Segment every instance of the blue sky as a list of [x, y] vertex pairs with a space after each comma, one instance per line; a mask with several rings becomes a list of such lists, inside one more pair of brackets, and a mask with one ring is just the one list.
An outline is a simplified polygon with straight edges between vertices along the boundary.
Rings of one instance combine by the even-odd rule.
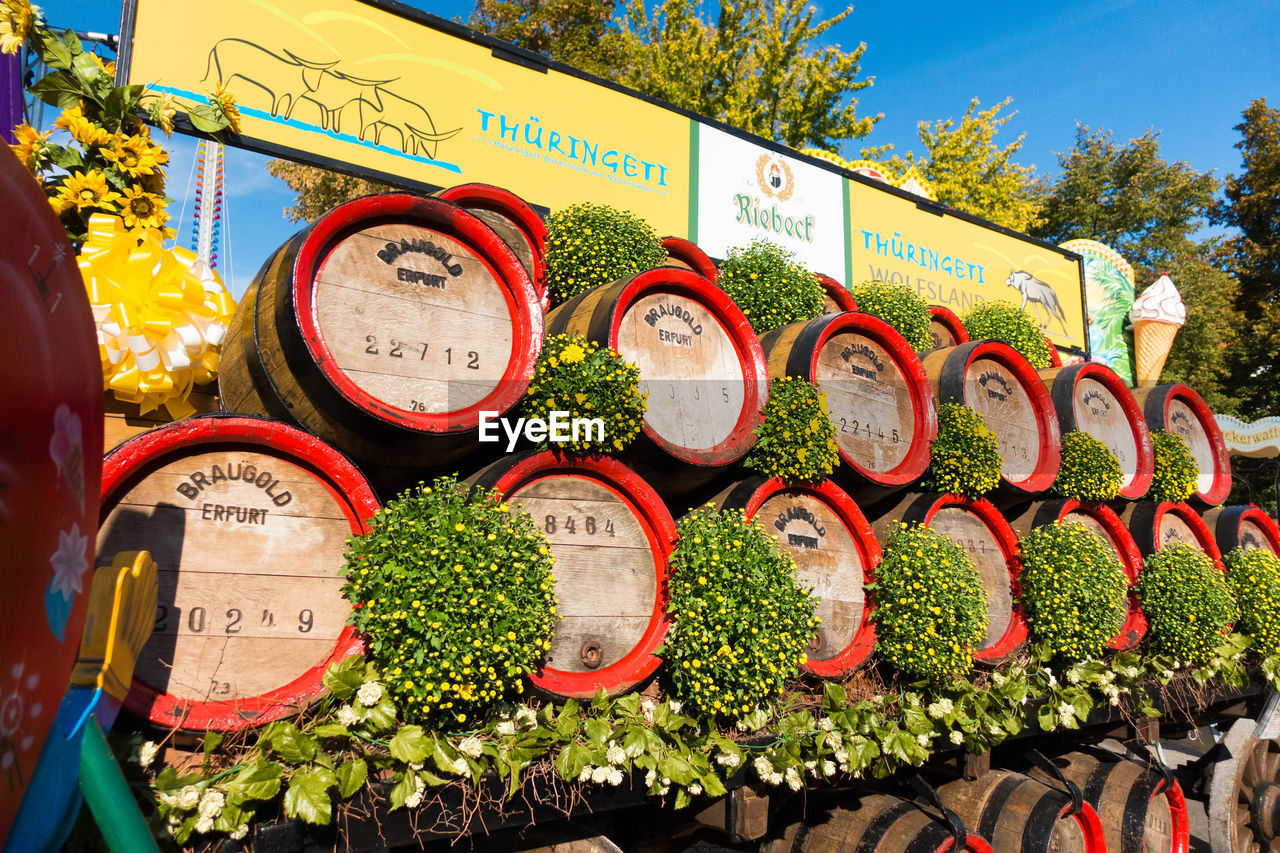
[[[1149, 126], [1161, 131], [1162, 155], [1223, 176], [1241, 169], [1235, 126], [1250, 100], [1261, 96], [1280, 106], [1280, 0], [1114, 0], [1110, 2], [922, 2], [910, 5], [884, 0], [867, 0], [830, 34], [830, 41], [849, 49], [864, 40], [863, 76], [876, 78], [873, 86], [860, 92], [859, 114], [885, 113], [872, 135], [842, 153], [852, 157], [862, 145], [893, 143], [899, 152], [919, 147], [916, 122], [960, 116], [975, 95], [986, 107], [1011, 95], [1017, 114], [1000, 135], [1007, 143], [1025, 131], [1026, 139], [1018, 160], [1049, 176], [1057, 171], [1056, 154], [1072, 146], [1076, 123], [1112, 130], [1119, 141], [1141, 135]], [[231, 257], [219, 257], [220, 270], [238, 297], [264, 259], [300, 226], [285, 221], [280, 211], [292, 200], [287, 187], [264, 172], [265, 157], [229, 150], [226, 167], [227, 190], [226, 213]], [[119, 29], [119, 4], [110, 0], [55, 0], [43, 4], [47, 18], [57, 26], [112, 33]], [[174, 135], [168, 193], [174, 200], [174, 225], [181, 217], [181, 244], [189, 241], [191, 214], [187, 188], [196, 145]], [[472, 3], [410, 3], [444, 17], [466, 19]], [[819, 2], [819, 15], [834, 15], [843, 5]]]

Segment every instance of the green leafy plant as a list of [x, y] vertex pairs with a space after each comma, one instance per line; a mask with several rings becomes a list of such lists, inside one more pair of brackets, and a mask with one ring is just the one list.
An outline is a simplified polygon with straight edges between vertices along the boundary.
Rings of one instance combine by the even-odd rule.
[[993, 339], [1005, 342], [1020, 353], [1034, 368], [1043, 369], [1052, 367], [1052, 359], [1048, 343], [1042, 331], [1029, 314], [1011, 303], [999, 300], [980, 303], [962, 317], [962, 322], [971, 340]]
[[386, 675], [386, 686], [407, 718], [447, 730], [474, 720], [495, 703], [523, 692], [523, 677], [538, 667], [548, 649], [556, 615], [551, 553], [544, 535], [526, 515], [501, 502], [497, 493], [468, 488], [449, 475], [405, 493], [382, 507], [369, 522], [369, 533], [349, 539], [343, 593], [354, 605], [350, 622], [365, 636], [369, 656]]
[[1155, 462], [1152, 481], [1146, 499], [1159, 502], [1169, 501], [1176, 502], [1185, 500], [1195, 493], [1200, 473], [1199, 468], [1183, 438], [1173, 433], [1158, 429], [1151, 431]]
[[899, 332], [911, 347], [917, 351], [926, 351], [933, 346], [929, 305], [911, 288], [875, 280], [865, 282], [851, 289], [852, 294], [859, 311], [878, 317]]
[[922, 482], [926, 489], [976, 498], [994, 489], [999, 483], [1003, 462], [997, 437], [986, 425], [981, 413], [958, 403], [943, 403], [938, 406], [939, 432], [931, 447], [930, 463]]
[[545, 262], [548, 285], [553, 302], [558, 304], [603, 284], [630, 276], [660, 264], [667, 256], [654, 229], [638, 216], [612, 207], [588, 202], [556, 211], [548, 218]]
[[764, 408], [764, 422], [755, 429], [757, 441], [744, 461], [746, 466], [767, 476], [780, 478], [789, 483], [820, 480], [831, 473], [839, 463], [838, 447], [835, 440], [835, 429], [829, 415], [824, 394], [816, 386], [801, 378], [782, 377], [771, 380], [769, 398]]
[[757, 239], [745, 248], [731, 248], [725, 261], [720, 265], [717, 283], [741, 309], [758, 335], [791, 323], [815, 318], [821, 314], [824, 306], [824, 291], [815, 277], [800, 263], [795, 260], [794, 253], [767, 240]]
[[1021, 540], [1022, 568], [1020, 579], [1021, 599], [1025, 606], [1033, 641], [1044, 644], [1055, 659], [1070, 662], [1101, 656], [1123, 625], [1127, 612], [1127, 580], [1115, 553], [1084, 525], [1078, 522], [1054, 522], [1037, 528]]
[[1063, 436], [1061, 444], [1061, 465], [1051, 490], [1061, 496], [1082, 501], [1100, 502], [1116, 498], [1124, 481], [1122, 468], [1115, 454], [1096, 437], [1082, 431], [1072, 431]]
[[1254, 648], [1263, 658], [1280, 655], [1280, 560], [1266, 548], [1247, 549], [1235, 548], [1224, 557], [1227, 574], [1227, 583], [1239, 607], [1239, 622], [1237, 627], [1252, 640]]
[[709, 505], [687, 514], [678, 524], [679, 540], [670, 559], [670, 610], [673, 622], [662, 655], [674, 695], [702, 717], [733, 719], [744, 717], [780, 697], [784, 681], [796, 675], [818, 621], [814, 615], [815, 601], [798, 580], [794, 562], [760, 525], [747, 521], [741, 510], [718, 512]]
[[985, 639], [987, 627], [987, 595], [967, 553], [945, 536], [919, 525], [898, 524], [885, 550], [873, 584], [869, 585], [876, 607], [872, 617], [877, 631], [877, 654], [909, 677], [941, 682], [967, 673], [973, 668], [972, 650]]
[[1237, 616], [1237, 608], [1223, 573], [1218, 571], [1205, 553], [1187, 543], [1175, 543], [1161, 549], [1147, 558], [1136, 588], [1136, 593], [1149, 623], [1148, 642], [1155, 651], [1181, 661], [1199, 664], [1210, 659]]
[[523, 404], [526, 416], [550, 422], [552, 412], [566, 412], [565, 420], [600, 418], [604, 428], [594, 435], [590, 429], [575, 435], [570, 441], [552, 443], [550, 435], [538, 445], [539, 449], [551, 448], [579, 452], [620, 452], [640, 434], [648, 396], [639, 392], [639, 370], [609, 346], [600, 346], [580, 335], [553, 335], [545, 341]]

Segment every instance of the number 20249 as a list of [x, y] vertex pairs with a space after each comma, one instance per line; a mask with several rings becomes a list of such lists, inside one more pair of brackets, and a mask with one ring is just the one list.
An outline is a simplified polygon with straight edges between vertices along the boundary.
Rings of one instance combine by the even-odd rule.
[[[197, 634], [221, 634], [233, 636], [242, 632], [247, 626], [276, 630], [287, 629], [290, 619], [286, 616], [277, 620], [275, 613], [265, 608], [255, 622], [255, 612], [251, 611], [247, 614], [241, 608], [229, 608], [220, 616], [201, 606], [186, 608], [183, 619], [183, 608], [167, 605], [157, 605], [153, 632], [171, 632], [176, 633], [184, 631]], [[298, 633], [307, 634], [313, 630], [315, 617], [312, 609], [302, 609], [297, 613], [295, 629]]]

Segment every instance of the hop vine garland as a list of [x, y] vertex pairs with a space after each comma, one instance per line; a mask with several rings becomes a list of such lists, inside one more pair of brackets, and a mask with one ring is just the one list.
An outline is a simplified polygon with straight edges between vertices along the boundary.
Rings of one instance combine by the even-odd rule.
[[907, 287], [877, 280], [865, 282], [851, 289], [852, 294], [859, 311], [873, 315], [884, 321], [900, 333], [911, 347], [918, 352], [928, 351], [933, 344], [929, 306], [915, 291]]
[[824, 292], [819, 282], [795, 257], [794, 253], [767, 240], [757, 239], [745, 248], [731, 248], [725, 261], [720, 266], [717, 284], [741, 309], [758, 335], [791, 323], [815, 318], [821, 314], [824, 306]]
[[406, 717], [446, 731], [474, 723], [488, 707], [523, 693], [523, 677], [537, 669], [546, 653], [557, 616], [551, 553], [544, 535], [526, 515], [501, 502], [496, 492], [467, 488], [450, 475], [406, 493], [384, 505], [369, 522], [369, 533], [349, 539], [343, 594], [355, 605], [349, 622], [365, 635], [369, 658], [386, 676], [385, 686]]
[[971, 340], [993, 339], [1005, 342], [1020, 353], [1035, 368], [1043, 370], [1052, 366], [1052, 359], [1048, 344], [1041, 329], [1029, 315], [1017, 306], [1005, 301], [994, 301], [980, 303], [962, 317], [962, 322]]
[[1051, 490], [1061, 496], [1081, 501], [1098, 502], [1110, 500], [1118, 496], [1124, 481], [1121, 465], [1114, 453], [1096, 437], [1082, 431], [1070, 431], [1061, 440], [1061, 465]]
[[1154, 453], [1154, 469], [1152, 481], [1146, 499], [1159, 502], [1176, 502], [1185, 500], [1195, 493], [1200, 473], [1199, 467], [1182, 437], [1164, 430], [1151, 430]]
[[1224, 575], [1218, 571], [1205, 553], [1185, 543], [1176, 543], [1161, 549], [1147, 559], [1135, 590], [1149, 624], [1148, 641], [1152, 648], [1179, 661], [1201, 664], [1210, 658], [1237, 617], [1238, 611]]
[[545, 262], [548, 287], [555, 305], [603, 284], [636, 274], [660, 264], [667, 256], [654, 229], [638, 216], [612, 207], [587, 202], [554, 212], [548, 219]]
[[999, 483], [1003, 462], [997, 437], [986, 425], [980, 413], [973, 409], [957, 403], [944, 403], [938, 406], [939, 432], [931, 447], [931, 460], [923, 481], [925, 489], [976, 498], [993, 490]]
[[1078, 522], [1055, 522], [1037, 528], [1021, 540], [1022, 570], [1020, 577], [1021, 599], [1026, 607], [1033, 641], [1043, 643], [1054, 658], [1070, 663], [1102, 656], [1109, 642], [1120, 630], [1127, 614], [1127, 580], [1114, 552], [1084, 525]]
[[835, 438], [835, 428], [830, 419], [824, 394], [816, 386], [801, 378], [783, 377], [771, 380], [769, 398], [764, 408], [764, 421], [755, 430], [757, 440], [744, 462], [747, 467], [769, 477], [777, 477], [789, 483], [817, 481], [832, 473], [839, 463], [838, 447]]
[[1263, 547], [1247, 550], [1235, 548], [1224, 557], [1228, 586], [1239, 607], [1239, 629], [1252, 640], [1255, 648], [1265, 657], [1280, 655], [1280, 559]]
[[526, 416], [551, 422], [553, 412], [568, 413], [562, 416], [567, 421], [601, 419], [604, 427], [593, 432], [594, 427], [576, 433], [570, 432], [571, 440], [552, 442], [550, 433], [537, 447], [543, 450], [551, 448], [576, 452], [621, 452], [640, 434], [647, 405], [647, 395], [639, 391], [639, 369], [610, 347], [597, 345], [581, 335], [562, 335], [550, 336], [545, 342], [523, 403]]

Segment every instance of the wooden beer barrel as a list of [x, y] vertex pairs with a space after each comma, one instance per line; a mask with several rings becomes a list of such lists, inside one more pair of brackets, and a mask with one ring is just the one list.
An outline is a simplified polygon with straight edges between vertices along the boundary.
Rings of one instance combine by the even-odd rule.
[[1005, 770], [993, 769], [972, 782], [962, 779], [947, 783], [937, 790], [944, 806], [958, 814], [970, 831], [989, 842], [994, 851], [1019, 851], [1023, 853], [1106, 853], [1108, 849], [1098, 814], [1086, 801], [1076, 810], [1070, 794], [1026, 775]]
[[159, 568], [159, 595], [154, 630], [139, 658], [126, 707], [162, 727], [227, 730], [259, 725], [300, 710], [322, 694], [322, 675], [329, 665], [362, 650], [353, 628], [346, 626], [351, 607], [341, 594], [346, 537], [363, 532], [378, 503], [366, 481], [344, 456], [315, 437], [287, 425], [256, 418], [214, 415], [191, 418], [144, 433], [113, 450], [104, 461], [102, 518], [95, 565], [109, 565], [118, 551], [149, 549]]
[[712, 282], [718, 281], [718, 268], [712, 260], [695, 244], [689, 240], [672, 236], [662, 238], [661, 244], [668, 256], [667, 265], [682, 267], [692, 270]]
[[1253, 505], [1213, 508], [1204, 513], [1203, 519], [1210, 530], [1214, 532], [1216, 544], [1224, 555], [1237, 547], [1247, 550], [1264, 547], [1280, 557], [1280, 526], [1264, 511]]
[[[1177, 782], [1155, 767], [1097, 747], [1083, 746], [1078, 750], [1055, 757], [1052, 761], [1064, 777], [1078, 786], [1085, 800], [1097, 813], [1102, 825], [1108, 853], [1186, 853], [1189, 849], [1189, 819], [1181, 789]], [[1054, 781], [1042, 769], [1032, 769], [1028, 774], [1047, 783]]]
[[[963, 843], [957, 846], [957, 834], [951, 825], [932, 808], [888, 794], [870, 794], [858, 797], [854, 806], [823, 809], [805, 821], [792, 823], [784, 828], [781, 837], [768, 840], [760, 846], [761, 853], [943, 853], [947, 851], [970, 851], [974, 853], [991, 853], [991, 845], [971, 832], [965, 830]], [[962, 830], [972, 829], [961, 825]]]
[[905, 495], [895, 504], [876, 507], [871, 521], [873, 529], [885, 548], [894, 522], [917, 523], [944, 535], [968, 553], [986, 591], [988, 630], [986, 640], [975, 650], [974, 659], [989, 664], [998, 663], [1011, 657], [1027, 637], [1027, 627], [1022, 606], [1017, 601], [1020, 594], [1019, 582], [1018, 539], [1012, 528], [994, 505], [983, 499], [971, 501], [955, 495], [925, 493]]
[[1183, 384], [1170, 384], [1132, 389], [1150, 429], [1163, 429], [1184, 439], [1200, 470], [1196, 493], [1189, 500], [1203, 508], [1221, 504], [1229, 494], [1231, 487], [1230, 463], [1224, 439], [1214, 416], [1197, 392]]
[[929, 306], [930, 328], [933, 341], [929, 351], [957, 346], [969, 341], [969, 335], [963, 324], [955, 313], [942, 306]]
[[469, 183], [448, 188], [436, 193], [437, 197], [450, 201], [466, 209], [489, 225], [515, 253], [529, 275], [544, 310], [549, 306], [545, 277], [546, 226], [541, 216], [523, 199], [506, 189], [481, 183]]
[[815, 274], [815, 277], [822, 286], [824, 293], [824, 301], [823, 314], [840, 313], [858, 310], [856, 303], [849, 289], [832, 277], [822, 274]]
[[998, 440], [1003, 462], [999, 489], [1007, 496], [1026, 498], [1048, 489], [1056, 478], [1059, 469], [1061, 436], [1056, 415], [1046, 386], [1025, 358], [1005, 343], [984, 339], [934, 351], [924, 355], [924, 369], [933, 384], [938, 402], [963, 404], [978, 411]]
[[664, 492], [684, 494], [706, 484], [724, 468], [745, 456], [755, 441], [754, 431], [769, 391], [763, 353], [747, 319], [727, 295], [704, 277], [683, 268], [662, 267], [593, 289], [558, 306], [547, 317], [548, 334], [575, 333], [611, 347], [640, 369], [640, 389], [649, 396], [641, 434], [628, 451], [628, 460], [647, 481]]
[[913, 349], [892, 326], [869, 314], [853, 312], [820, 316], [812, 321], [789, 324], [762, 337], [770, 378], [792, 375], [819, 384], [825, 395], [842, 465], [836, 476], [857, 490], [860, 500], [869, 501], [906, 486], [920, 478], [928, 467], [930, 447], [938, 431], [932, 388]]
[[363, 197], [334, 209], [297, 234], [264, 265], [239, 306], [223, 349], [218, 387], [224, 411], [261, 414], [299, 424], [360, 462], [403, 468], [437, 466], [474, 450], [480, 412], [512, 409], [527, 388], [542, 340], [542, 311], [530, 277], [509, 247], [482, 221], [451, 202], [402, 194]]
[[1050, 368], [1059, 368], [1064, 366], [1062, 361], [1061, 354], [1058, 349], [1049, 338], [1046, 334], [1044, 338], [1048, 351], [1050, 359]]
[[1006, 515], [1020, 538], [1030, 533], [1034, 528], [1058, 521], [1078, 522], [1083, 524], [1105, 544], [1114, 551], [1126, 576], [1130, 590], [1127, 600], [1127, 614], [1124, 624], [1109, 644], [1112, 649], [1122, 651], [1135, 647], [1146, 634], [1147, 621], [1133, 590], [1143, 566], [1142, 554], [1124, 521], [1108, 505], [1097, 503], [1082, 503], [1073, 499], [1058, 498], [1029, 504]]
[[473, 483], [497, 490], [510, 503], [530, 515], [546, 535], [555, 559], [556, 592], [560, 616], [544, 669], [530, 679], [539, 690], [558, 697], [591, 698], [601, 688], [614, 695], [631, 688], [651, 676], [661, 661], [652, 653], [663, 642], [669, 623], [666, 607], [667, 562], [676, 538], [674, 521], [657, 493], [631, 469], [609, 457], [563, 457], [549, 451], [508, 457], [492, 464], [471, 478]]
[[1191, 545], [1205, 552], [1218, 568], [1222, 569], [1222, 556], [1213, 533], [1198, 513], [1188, 503], [1138, 501], [1128, 504], [1120, 510], [1119, 515], [1128, 527], [1140, 551], [1145, 557], [1170, 544], [1183, 543]]
[[1062, 435], [1077, 430], [1089, 434], [1103, 443], [1117, 457], [1124, 475], [1119, 496], [1131, 500], [1141, 498], [1150, 488], [1154, 467], [1154, 457], [1149, 428], [1141, 410], [1128, 387], [1114, 371], [1100, 363], [1086, 362], [1064, 367], [1058, 367], [1037, 371], [1048, 387]]
[[769, 533], [777, 537], [780, 548], [794, 558], [800, 578], [811, 586], [819, 601], [815, 612], [822, 620], [808, 651], [808, 670], [822, 677], [840, 676], [863, 664], [871, 655], [875, 642], [874, 626], [869, 622], [872, 609], [865, 593], [865, 585], [872, 582], [881, 554], [880, 546], [860, 509], [848, 494], [827, 479], [819, 483], [789, 486], [777, 478], [768, 479], [757, 476], [730, 485], [711, 501], [721, 508], [738, 508], [761, 523]]

